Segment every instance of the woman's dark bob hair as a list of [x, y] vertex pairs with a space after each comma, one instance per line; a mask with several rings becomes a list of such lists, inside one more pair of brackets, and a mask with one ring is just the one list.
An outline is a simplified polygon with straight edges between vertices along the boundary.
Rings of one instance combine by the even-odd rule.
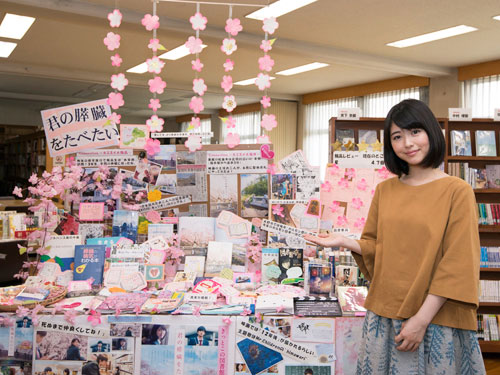
[[392, 147], [390, 134], [392, 123], [396, 124], [400, 128], [409, 130], [414, 129], [423, 129], [427, 134], [429, 141], [429, 152], [420, 165], [426, 168], [438, 168], [444, 159], [446, 149], [445, 144], [445, 140], [441, 127], [432, 112], [426, 104], [421, 101], [413, 99], [406, 99], [393, 107], [389, 112], [385, 120], [384, 135], [384, 157], [385, 165], [389, 171], [400, 177], [404, 174], [408, 174], [409, 170], [408, 163], [400, 159], [395, 153]]

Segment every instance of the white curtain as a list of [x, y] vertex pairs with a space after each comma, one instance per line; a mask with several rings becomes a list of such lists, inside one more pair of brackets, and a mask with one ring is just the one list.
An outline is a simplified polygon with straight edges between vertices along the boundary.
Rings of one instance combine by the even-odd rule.
[[467, 108], [472, 108], [472, 118], [493, 118], [494, 114], [494, 109], [500, 107], [500, 75], [493, 75], [495, 76], [484, 77], [468, 80], [461, 83], [461, 106]]
[[[191, 131], [200, 132], [208, 132], [212, 131], [211, 122], [211, 118], [206, 118], [208, 119], [202, 119], [200, 122], [200, 127], [197, 129]], [[190, 122], [182, 122], [181, 125], [181, 132], [186, 132], [189, 126]], [[210, 144], [211, 138], [212, 137], [202, 137], [202, 144]]]
[[261, 119], [261, 115], [260, 110], [256, 112], [251, 112], [233, 115], [232, 116], [236, 124], [234, 128], [228, 129], [225, 123], [220, 120], [220, 143], [224, 143], [224, 139], [229, 132], [236, 133], [240, 136], [240, 144], [251, 144], [256, 143], [257, 136], [261, 135], [261, 128], [260, 123]]
[[390, 109], [399, 102], [405, 99], [421, 99], [420, 90], [419, 88], [408, 88], [410, 89], [397, 90], [395, 91], [372, 94], [363, 97], [362, 115], [365, 117], [378, 117], [385, 118]]

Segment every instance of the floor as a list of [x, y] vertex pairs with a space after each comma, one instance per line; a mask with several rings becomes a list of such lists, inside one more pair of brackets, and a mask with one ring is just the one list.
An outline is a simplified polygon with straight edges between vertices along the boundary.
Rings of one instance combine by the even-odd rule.
[[500, 356], [496, 355], [492, 356], [493, 355], [488, 355], [487, 357], [486, 355], [484, 359], [487, 375], [500, 375]]

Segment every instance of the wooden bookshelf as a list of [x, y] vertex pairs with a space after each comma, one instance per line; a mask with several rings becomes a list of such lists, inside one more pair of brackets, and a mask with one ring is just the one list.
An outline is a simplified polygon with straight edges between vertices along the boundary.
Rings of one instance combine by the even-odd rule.
[[479, 344], [482, 352], [485, 353], [500, 353], [500, 341], [489, 341], [479, 340]]

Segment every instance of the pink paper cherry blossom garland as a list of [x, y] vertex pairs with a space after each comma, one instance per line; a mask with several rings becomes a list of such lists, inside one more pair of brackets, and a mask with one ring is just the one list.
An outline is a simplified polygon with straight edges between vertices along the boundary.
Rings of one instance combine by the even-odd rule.
[[[189, 107], [193, 112], [194, 114], [189, 125], [188, 130], [200, 128], [201, 123], [200, 119], [197, 115], [204, 110], [203, 96], [207, 89], [207, 85], [205, 83], [203, 78], [199, 78], [199, 74], [203, 68], [203, 64], [198, 57], [203, 48], [203, 43], [199, 36], [200, 30], [205, 30], [207, 22], [207, 18], [200, 13], [200, 4], [196, 3], [196, 13], [190, 17], [190, 21], [192, 28], [195, 32], [195, 36], [190, 36], [185, 44], [191, 54], [195, 55], [195, 60], [191, 60], [192, 68], [195, 72], [195, 76], [192, 89], [195, 94], [190, 100]], [[201, 149], [202, 138], [200, 136], [191, 134], [186, 141], [185, 145], [191, 153]]]
[[[110, 85], [113, 90], [108, 96], [107, 103], [114, 111], [124, 105], [122, 92], [128, 84], [128, 80], [123, 73], [117, 73], [118, 67], [121, 67], [122, 59], [118, 53], [116, 53], [110, 57], [112, 66], [115, 67], [115, 74], [112, 75], [110, 79]], [[102, 41], [109, 51], [114, 51], [120, 48], [121, 36], [118, 34], [110, 31]], [[109, 13], [107, 17], [111, 28], [119, 28], [122, 20], [122, 15], [119, 9], [115, 9]], [[108, 118], [108, 122], [114, 125], [119, 125], [122, 116], [116, 113], [116, 112], [112, 112]]]
[[[235, 39], [234, 39], [243, 28], [239, 19], [238, 18], [232, 19], [232, 7], [230, 4], [229, 9], [229, 15], [226, 21], [225, 31], [227, 32], [227, 38], [223, 39], [221, 47], [222, 52], [229, 56], [237, 50], [237, 44]], [[231, 113], [236, 108], [237, 104], [234, 95], [230, 95], [230, 91], [233, 86], [233, 80], [230, 74], [225, 74], [222, 78], [221, 87], [227, 95], [223, 98], [222, 108]], [[235, 131], [230, 131], [226, 136], [224, 142], [231, 149], [240, 144], [240, 139], [239, 134]], [[232, 116], [229, 114], [227, 118], [221, 118], [222, 122], [230, 129], [235, 128], [235, 122]], [[231, 72], [234, 68], [234, 61], [229, 58], [227, 58], [223, 66], [226, 73]]]
[[[159, 76], [165, 64], [157, 55], [157, 51], [166, 49], [160, 44], [160, 42], [157, 36], [157, 30], [160, 25], [156, 7], [158, 2], [154, 1], [153, 4], [153, 15], [149, 14], [146, 14], [141, 21], [142, 25], [146, 28], [147, 31], [152, 31], [153, 35], [149, 42], [148, 47], [152, 50], [153, 54], [152, 58], [146, 60], [148, 72], [153, 74], [153, 78], [148, 81], [149, 91], [153, 94], [153, 98], [150, 99], [148, 107], [154, 112], [146, 122], [150, 134], [156, 132], [161, 132], [163, 129], [164, 119], [157, 117], [157, 111], [161, 106], [160, 101], [157, 97], [157, 94], [162, 94], [167, 85], [165, 81]], [[147, 151], [148, 155], [153, 156], [160, 151], [160, 140], [148, 138], [146, 142], [145, 150]]]

